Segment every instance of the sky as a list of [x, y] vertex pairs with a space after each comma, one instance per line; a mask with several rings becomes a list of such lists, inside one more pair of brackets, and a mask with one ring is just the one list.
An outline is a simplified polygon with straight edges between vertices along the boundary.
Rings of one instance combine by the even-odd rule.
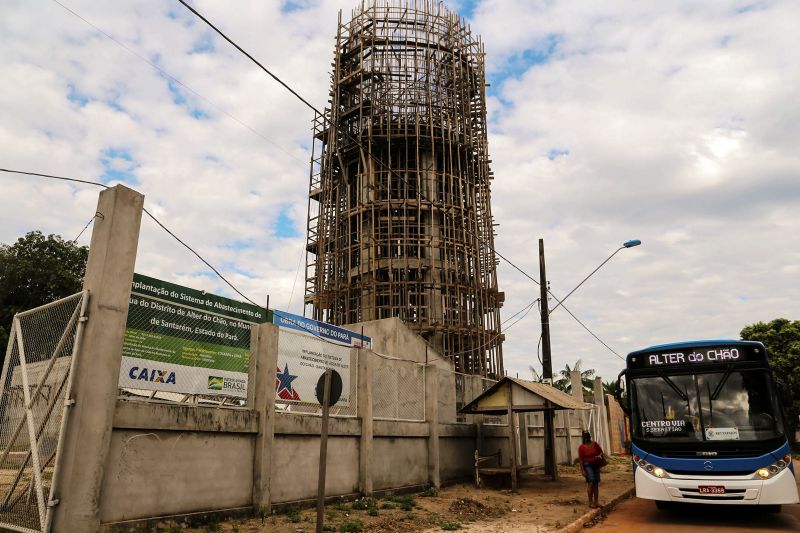
[[[460, 0], [446, 4], [463, 16], [486, 45], [490, 149], [493, 164], [492, 205], [497, 224], [496, 250], [538, 280], [538, 238], [544, 239], [550, 289], [561, 298], [628, 239], [642, 239], [642, 246], [621, 251], [567, 300], [567, 308], [618, 354], [665, 342], [706, 338], [737, 338], [743, 326], [780, 317], [800, 320], [800, 32], [799, 1], [700, 1]], [[0, 167], [124, 184], [146, 194], [146, 207], [256, 302], [302, 315], [305, 236], [312, 112], [174, 0], [95, 2], [83, 0], [0, 0]], [[229, 1], [196, 0], [191, 4], [317, 107], [326, 105], [338, 11], [346, 21], [359, 0]], [[10, 243], [33, 229], [74, 239], [95, 212], [98, 188], [0, 173], [0, 243]], [[142, 225], [136, 272], [227, 295], [231, 294], [218, 277], [148, 219]], [[555, 370], [579, 360], [609, 381], [625, 364], [560, 308], [550, 317]], [[537, 362], [538, 314], [536, 307], [506, 332], [505, 365], [509, 372], [527, 378]], [[500, 318], [507, 319], [538, 297], [538, 286], [502, 261], [497, 275], [506, 299]], [[89, 244], [89, 230], [78, 241]]]

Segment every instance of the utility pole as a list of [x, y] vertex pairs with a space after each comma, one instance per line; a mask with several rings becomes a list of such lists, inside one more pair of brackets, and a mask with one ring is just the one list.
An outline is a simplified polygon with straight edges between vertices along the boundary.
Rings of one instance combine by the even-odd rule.
[[[543, 239], [539, 239], [540, 288], [541, 294], [540, 306], [541, 312], [542, 350], [543, 378], [552, 385], [552, 371], [551, 348], [549, 324], [548, 294]], [[545, 473], [554, 481], [558, 479], [558, 475], [555, 451], [554, 410], [552, 408], [544, 410], [545, 456]]]

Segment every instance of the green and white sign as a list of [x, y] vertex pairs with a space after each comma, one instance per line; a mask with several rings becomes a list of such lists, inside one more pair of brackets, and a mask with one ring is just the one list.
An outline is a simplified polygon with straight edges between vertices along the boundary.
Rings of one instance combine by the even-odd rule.
[[134, 273], [120, 375], [120, 387], [193, 394], [247, 397], [247, 390], [250, 349], [250, 331], [253, 324], [272, 321], [271, 313], [262, 308]]

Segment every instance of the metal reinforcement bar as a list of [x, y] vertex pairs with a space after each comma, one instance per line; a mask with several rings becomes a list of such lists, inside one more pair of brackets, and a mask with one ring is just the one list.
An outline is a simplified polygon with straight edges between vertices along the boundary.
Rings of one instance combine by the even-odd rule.
[[505, 294], [498, 291], [490, 197], [491, 170], [487, 144], [484, 46], [462, 19], [439, 3], [429, 0], [377, 0], [360, 4], [347, 24], [338, 19], [329, 108], [314, 119], [309, 200], [305, 303], [313, 307], [313, 318], [341, 325], [398, 316], [442, 354], [452, 359], [457, 371], [497, 378], [503, 374], [502, 346], [499, 313]]

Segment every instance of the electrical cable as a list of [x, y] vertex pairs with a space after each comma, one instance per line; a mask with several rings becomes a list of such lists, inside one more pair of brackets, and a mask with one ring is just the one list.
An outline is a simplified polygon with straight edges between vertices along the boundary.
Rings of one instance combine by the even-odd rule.
[[76, 243], [81, 236], [97, 217], [103, 217], [102, 213], [96, 212], [86, 224], [77, 236], [70, 242]]
[[266, 73], [308, 107], [319, 115], [324, 116], [318, 109], [311, 104], [277, 76], [231, 39], [215, 26], [207, 19], [183, 0], [177, 0], [182, 4], [228, 42], [258, 66]]
[[12, 169], [0, 168], [2, 172], [19, 174], [32, 176], [48, 178], [59, 180], [82, 183], [87, 184], [108, 188], [108, 186], [102, 183], [91, 181], [68, 177], [58, 176], [40, 173], [25, 171], [16, 170]]
[[[195, 250], [176, 235], [170, 230], [145, 208], [142, 210], [160, 227], [199, 259], [216, 274], [223, 281], [238, 294], [250, 303], [262, 308], [238, 289], [213, 266]], [[95, 185], [108, 189], [108, 186], [101, 183], [78, 179], [39, 173], [29, 172], [0, 168], [1, 172], [13, 173], [59, 180]]]

